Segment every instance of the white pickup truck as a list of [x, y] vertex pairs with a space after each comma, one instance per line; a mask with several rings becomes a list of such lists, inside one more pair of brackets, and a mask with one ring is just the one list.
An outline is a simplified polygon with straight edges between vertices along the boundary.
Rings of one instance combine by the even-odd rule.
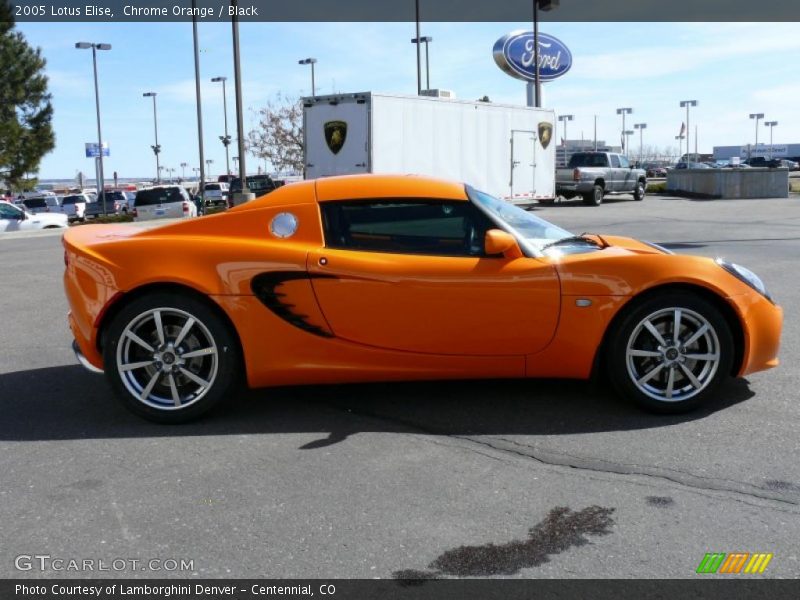
[[568, 199], [581, 195], [586, 205], [599, 206], [606, 195], [631, 194], [637, 202], [644, 198], [646, 189], [646, 171], [632, 167], [624, 155], [605, 152], [580, 152], [572, 155], [567, 167], [556, 169], [556, 194]]

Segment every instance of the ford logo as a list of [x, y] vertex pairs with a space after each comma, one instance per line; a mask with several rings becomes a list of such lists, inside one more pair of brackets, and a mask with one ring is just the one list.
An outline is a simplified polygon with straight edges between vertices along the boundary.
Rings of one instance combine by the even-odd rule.
[[[494, 45], [493, 52], [494, 60], [501, 69], [513, 77], [524, 80], [535, 80], [534, 51], [534, 37], [532, 31], [519, 30], [510, 33], [500, 38]], [[570, 50], [560, 40], [547, 34], [539, 33], [538, 37], [539, 47], [539, 64], [540, 81], [550, 81], [562, 76], [572, 67], [572, 56]]]

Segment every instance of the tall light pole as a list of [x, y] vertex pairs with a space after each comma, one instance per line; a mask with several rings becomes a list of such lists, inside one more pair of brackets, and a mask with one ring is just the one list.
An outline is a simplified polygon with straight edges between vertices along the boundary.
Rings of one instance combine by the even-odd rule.
[[765, 126], [770, 127], [770, 141], [769, 158], [772, 159], [773, 157], [773, 127], [778, 125], [778, 121], [772, 121], [766, 122], [765, 120]]
[[103, 193], [103, 214], [106, 215], [106, 205], [104, 193], [103, 149], [100, 113], [99, 90], [98, 82], [96, 50], [111, 50], [111, 44], [100, 43], [79, 42], [75, 44], [75, 48], [80, 49], [92, 49], [93, 69], [95, 93], [97, 126], [99, 157], [98, 155], [96, 179], [98, 186], [98, 195]]
[[[687, 164], [691, 161], [691, 157], [689, 156], [690, 148], [690, 141], [689, 137], [690, 133], [690, 107], [696, 107], [699, 103], [695, 100], [687, 100], [683, 101], [680, 101], [680, 107], [686, 107], [686, 144]], [[695, 156], [695, 163], [697, 159]]]
[[563, 123], [564, 129], [564, 138], [563, 136], [564, 144], [563, 142], [564, 150], [564, 156], [565, 164], [568, 164], [569, 160], [567, 153], [567, 145], [568, 141], [567, 130], [567, 122], [574, 120], [574, 115], [568, 114], [558, 115], [558, 121]]
[[560, 0], [533, 0], [533, 24], [534, 64], [534, 107], [541, 107], [541, 92], [540, 69], [538, 20], [538, 10], [549, 11], [558, 6]]
[[160, 170], [159, 155], [161, 148], [158, 142], [157, 113], [157, 107], [156, 102], [157, 92], [147, 92], [143, 93], [143, 97], [152, 97], [153, 101], [154, 126], [155, 138], [155, 144], [151, 146], [155, 155], [157, 172], [157, 178], [156, 183], [160, 183]]
[[[232, 17], [232, 32], [235, 90], [238, 146], [239, 166], [239, 175], [241, 183], [241, 191], [238, 198], [239, 202], [246, 202], [254, 198], [247, 186], [246, 173], [246, 154], [243, 118], [242, 87], [239, 41], [239, 33], [238, 0], [231, 0], [230, 7], [234, 13]], [[234, 203], [236, 203], [236, 195], [234, 195]]]
[[212, 159], [206, 159], [205, 162], [207, 167], [206, 172], [207, 177], [210, 179], [211, 177], [211, 164], [213, 164], [214, 160]]
[[417, 44], [424, 43], [425, 45], [425, 54], [426, 76], [426, 89], [430, 89], [430, 77], [429, 54], [429, 49], [428, 44], [434, 40], [431, 36], [420, 36], [422, 37], [412, 39], [411, 43]]
[[182, 171], [182, 175], [181, 179], [184, 180], [185, 180], [185, 169], [188, 165], [189, 164], [185, 162], [181, 162], [180, 164]]
[[754, 151], [757, 152], [758, 140], [758, 124], [759, 120], [764, 118], [764, 113], [750, 113], [749, 118], [755, 120], [755, 142]]
[[[419, 44], [416, 44], [417, 79], [417, 91], [418, 95], [421, 95], [422, 86], [421, 81], [421, 49]], [[420, 39], [420, 0], [415, 0], [415, 19], [416, 33], [415, 38]]]
[[224, 136], [219, 136], [225, 148], [226, 160], [226, 174], [230, 176], [229, 146], [231, 142], [231, 137], [228, 133], [227, 105], [226, 84], [227, 78], [223, 76], [212, 78], [212, 82], [222, 82], [224, 115]]
[[311, 65], [311, 79], [312, 97], [314, 98], [316, 97], [315, 86], [315, 64], [318, 62], [316, 58], [310, 57], [298, 61], [298, 64], [303, 65]]
[[640, 144], [639, 163], [639, 167], [641, 167], [643, 160], [643, 130], [648, 127], [646, 123], [636, 123], [633, 128], [639, 130], [640, 136]]
[[204, 149], [203, 134], [202, 105], [200, 79], [199, 46], [197, 24], [197, 19], [196, 0], [192, 0], [192, 21], [195, 80], [196, 105], [198, 136], [199, 168], [199, 187], [200, 205], [199, 209], [200, 213], [205, 213], [205, 192], [203, 183], [205, 178], [204, 171]]
[[615, 113], [622, 116], [622, 138], [625, 145], [625, 155], [628, 156], [628, 151], [627, 140], [624, 136], [626, 135], [626, 125], [625, 127], [626, 119], [626, 114], [633, 114], [633, 109], [629, 107], [625, 107], [621, 108], [617, 108]]

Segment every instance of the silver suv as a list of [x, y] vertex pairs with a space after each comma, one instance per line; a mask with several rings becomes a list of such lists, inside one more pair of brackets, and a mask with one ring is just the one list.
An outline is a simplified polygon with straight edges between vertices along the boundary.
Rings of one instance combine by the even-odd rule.
[[176, 185], [159, 186], [138, 191], [134, 201], [133, 216], [136, 221], [150, 220], [161, 218], [188, 218], [197, 216], [197, 208], [189, 195], [183, 187]]

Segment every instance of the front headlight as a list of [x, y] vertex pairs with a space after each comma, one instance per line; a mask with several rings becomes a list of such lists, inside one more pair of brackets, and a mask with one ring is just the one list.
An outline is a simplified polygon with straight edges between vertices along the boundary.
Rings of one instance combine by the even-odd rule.
[[757, 291], [771, 302], [774, 302], [765, 285], [758, 275], [747, 268], [737, 264], [729, 262], [721, 258], [717, 258], [716, 263], [724, 269]]

